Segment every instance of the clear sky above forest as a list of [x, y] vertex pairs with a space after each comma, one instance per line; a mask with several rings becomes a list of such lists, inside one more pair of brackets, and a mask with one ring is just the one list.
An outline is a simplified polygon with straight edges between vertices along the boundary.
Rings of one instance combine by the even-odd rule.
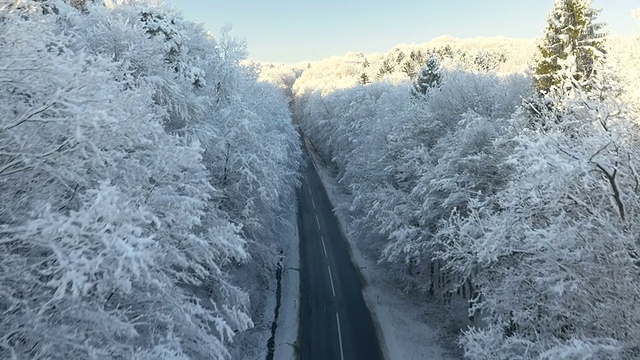
[[[227, 21], [233, 25], [232, 34], [247, 41], [250, 59], [279, 62], [294, 62], [319, 59], [352, 51], [369, 53], [385, 51], [400, 43], [423, 43], [442, 35], [449, 35], [457, 37], [500, 36], [527, 38], [538, 38], [545, 27], [546, 16], [553, 7], [553, 0], [400, 0], [396, 1], [362, 0], [327, 0], [321, 1], [301, 0], [215, 0], [211, 1], [193, 0], [167, 0], [168, 4], [182, 10], [186, 18], [204, 23], [207, 29], [216, 34]], [[639, 0], [593, 0], [594, 7], [604, 9], [598, 20], [608, 23], [607, 30], [613, 35], [640, 35], [640, 21], [631, 17], [631, 10], [640, 7]]]

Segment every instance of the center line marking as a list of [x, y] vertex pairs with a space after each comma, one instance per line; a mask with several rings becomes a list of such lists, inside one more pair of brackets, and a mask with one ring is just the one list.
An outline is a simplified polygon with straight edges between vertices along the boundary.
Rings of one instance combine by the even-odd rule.
[[321, 239], [323, 247], [325, 258], [328, 258], [325, 244], [323, 236], [321, 234]]
[[311, 198], [314, 210], [316, 210], [316, 209], [315, 200], [314, 202], [313, 198]]
[[321, 228], [317, 214], [315, 216], [317, 221], [318, 229], [320, 230]]
[[330, 281], [332, 289], [332, 291], [334, 298], [336, 297], [334, 285], [333, 283], [331, 271], [329, 266], [327, 266], [328, 271], [329, 273]]
[[336, 311], [336, 318], [338, 331], [339, 341], [340, 348], [341, 360], [344, 360], [343, 348], [341, 335], [340, 322], [339, 315]]

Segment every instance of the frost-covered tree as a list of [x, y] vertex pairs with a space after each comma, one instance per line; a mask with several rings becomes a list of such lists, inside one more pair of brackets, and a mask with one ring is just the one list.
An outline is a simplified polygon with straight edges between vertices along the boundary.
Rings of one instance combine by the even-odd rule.
[[[1, 226], [2, 266], [0, 306], [5, 314], [0, 321], [0, 354], [4, 357], [88, 358], [123, 357], [155, 358], [172, 356], [179, 358], [198, 356], [225, 358], [226, 344], [233, 332], [250, 326], [243, 293], [232, 286], [220, 268], [225, 262], [245, 259], [244, 241], [237, 235], [237, 229], [222, 219], [207, 233], [197, 230], [212, 192], [197, 143], [185, 142], [166, 133], [162, 127], [161, 114], [147, 91], [126, 86], [112, 77], [112, 60], [70, 49], [75, 39], [57, 34], [55, 19], [24, 12], [8, 14], [0, 26], [3, 34], [0, 50], [2, 54], [2, 123], [0, 127]], [[201, 302], [179, 286], [184, 283], [199, 284], [205, 281], [216, 283], [220, 291]]]
[[[242, 50], [222, 41], [219, 45], [198, 26], [191, 24], [156, 2], [108, 2], [104, 5], [84, 3], [81, 11], [64, 1], [26, 1], [2, 8], [0, 28], [0, 271], [0, 358], [86, 358], [230, 358], [229, 345], [234, 335], [250, 327], [248, 294], [230, 282], [227, 272], [248, 261], [248, 240], [258, 240], [261, 233], [242, 230], [245, 220], [260, 229], [282, 222], [278, 214], [295, 183], [299, 150], [297, 135], [289, 120], [286, 103], [275, 88], [257, 84], [256, 75], [239, 67]], [[231, 195], [238, 207], [218, 207], [225, 189], [212, 180], [219, 163], [210, 163], [213, 144], [250, 137], [251, 130], [269, 138], [267, 142], [255, 141], [233, 150], [235, 158], [251, 159], [250, 166], [237, 168], [240, 191]], [[246, 218], [243, 209], [253, 209]]]
[[411, 60], [405, 60], [402, 65], [401, 71], [406, 74], [409, 78], [413, 79], [416, 76], [415, 65]]
[[365, 85], [369, 84], [371, 82], [368, 75], [366, 73], [362, 73], [360, 77], [360, 84]]
[[433, 53], [428, 59], [424, 67], [422, 67], [413, 83], [413, 87], [411, 92], [415, 97], [425, 96], [430, 89], [436, 89], [440, 87], [442, 81], [441, 76], [441, 69], [439, 61]]
[[539, 359], [573, 358], [590, 359], [633, 359], [640, 355], [637, 339], [640, 335], [635, 325], [638, 321], [637, 299], [640, 294], [638, 244], [634, 234], [639, 223], [637, 216], [640, 199], [637, 193], [637, 141], [634, 137], [634, 126], [624, 118], [612, 102], [600, 103], [575, 103], [571, 117], [565, 118], [579, 134], [554, 129], [543, 132], [526, 131], [517, 138], [518, 148], [507, 162], [515, 167], [514, 178], [505, 189], [487, 200], [474, 202], [468, 216], [453, 215], [450, 226], [440, 233], [447, 245], [444, 255], [451, 267], [465, 276], [473, 276], [481, 294], [474, 303], [474, 310], [481, 312], [489, 327], [467, 331], [462, 341], [468, 357], [474, 359]]
[[534, 66], [534, 78], [537, 91], [542, 94], [547, 94], [554, 88], [562, 87], [569, 78], [580, 82], [588, 80], [592, 75], [595, 65], [604, 54], [604, 34], [602, 30], [602, 24], [597, 22], [597, 15], [599, 11], [591, 8], [591, 0], [556, 0], [553, 9], [547, 18], [547, 26], [541, 43], [538, 47], [539, 53]]
[[384, 76], [388, 74], [392, 74], [395, 70], [395, 65], [393, 61], [393, 60], [388, 59], [384, 59], [376, 75], [377, 78], [380, 79], [384, 77]]
[[166, 111], [165, 125], [168, 131], [184, 134], [202, 134], [201, 142], [211, 132], [210, 128], [203, 132], [207, 113], [203, 96], [211, 90], [206, 88], [205, 69], [218, 69], [224, 66], [215, 50], [216, 42], [208, 37], [204, 29], [183, 19], [179, 14], [157, 3], [140, 1], [116, 3], [107, 6], [97, 5], [89, 6], [89, 13], [85, 16], [65, 16], [60, 25], [68, 27], [78, 34], [79, 41], [76, 46], [81, 46], [96, 54], [108, 54], [120, 65], [113, 68], [114, 77], [127, 81], [128, 86], [153, 88], [155, 102]]
[[[366, 245], [377, 250], [376, 255], [392, 263], [400, 269], [414, 266], [417, 262], [428, 263], [435, 249], [431, 235], [442, 219], [447, 219], [452, 208], [465, 207], [468, 199], [476, 192], [488, 193], [504, 184], [508, 167], [501, 167], [501, 160], [510, 147], [494, 145], [494, 141], [511, 131], [505, 122], [528, 93], [530, 82], [518, 76], [502, 78], [484, 73], [457, 71], [443, 71], [440, 91], [420, 102], [413, 101], [410, 92], [410, 84], [399, 86], [378, 83], [323, 95], [318, 93], [311, 97], [303, 115], [302, 127], [322, 155], [336, 164], [340, 183], [344, 184], [352, 195], [351, 212], [355, 219], [356, 232], [365, 239], [377, 239], [383, 233], [384, 240]], [[429, 277], [415, 282], [420, 287], [429, 287]]]
[[506, 55], [501, 52], [488, 50], [484, 51], [479, 51], [475, 53], [471, 53], [463, 52], [459, 54], [460, 60], [464, 67], [473, 71], [490, 72], [494, 71], [507, 61]]

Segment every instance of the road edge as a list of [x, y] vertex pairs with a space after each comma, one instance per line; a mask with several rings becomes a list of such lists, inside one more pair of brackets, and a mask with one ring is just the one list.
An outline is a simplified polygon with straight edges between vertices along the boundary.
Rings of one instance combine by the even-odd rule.
[[[300, 240], [298, 226], [298, 209], [295, 205], [295, 210], [291, 212], [290, 217], [293, 228], [290, 236], [286, 236], [288, 242], [283, 245], [282, 274], [281, 283], [282, 289], [280, 315], [277, 324], [277, 330], [275, 336], [275, 343], [274, 358], [280, 360], [294, 360], [299, 358], [298, 345], [299, 322], [300, 308], [300, 288], [299, 267], [300, 261], [299, 246]], [[294, 193], [295, 200], [297, 204], [298, 198]]]

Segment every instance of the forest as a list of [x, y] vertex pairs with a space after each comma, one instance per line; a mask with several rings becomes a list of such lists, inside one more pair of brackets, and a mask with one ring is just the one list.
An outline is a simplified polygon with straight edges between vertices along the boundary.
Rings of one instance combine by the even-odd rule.
[[590, 0], [556, 0], [541, 38], [534, 41], [504, 38], [457, 39], [445, 36], [422, 45], [401, 45], [383, 54], [352, 53], [315, 62], [273, 64], [249, 61], [246, 41], [235, 38], [227, 25], [216, 35], [157, 0], [0, 0], [0, 359], [263, 359], [273, 317], [276, 269], [280, 270], [286, 241], [296, 233], [296, 194], [303, 162], [300, 134], [309, 140], [348, 200], [339, 207], [350, 218], [350, 235], [403, 292], [431, 307], [435, 298], [444, 308], [462, 298], [467, 322], [455, 331], [463, 357], [476, 360], [561, 359], [640, 359], [640, 35], [631, 39], [610, 38]]
[[439, 297], [445, 305], [455, 296], [467, 299], [470, 326], [463, 328], [458, 341], [468, 359], [637, 359], [640, 355], [638, 301], [640, 297], [640, 174], [638, 124], [640, 117], [640, 39], [607, 39], [606, 25], [598, 22], [598, 11], [586, 0], [556, 0], [543, 35], [536, 43], [504, 39], [437, 39], [423, 48], [407, 47], [372, 56], [356, 53], [295, 67], [270, 66], [268, 76], [276, 82], [297, 77], [292, 86], [300, 126], [333, 171], [348, 200], [344, 206], [353, 223], [352, 233], [361, 247], [375, 255], [407, 293]]
[[257, 70], [239, 64], [246, 56], [246, 45], [223, 30], [216, 39], [199, 25], [183, 19], [179, 13], [157, 2], [129, 1], [0, 1], [0, 359], [218, 359], [237, 358], [230, 346], [235, 335], [255, 326], [261, 318], [254, 316], [266, 286], [264, 280], [275, 268], [279, 252], [279, 231], [286, 226], [300, 159], [299, 135], [292, 123], [287, 101], [277, 87], [257, 80]]

